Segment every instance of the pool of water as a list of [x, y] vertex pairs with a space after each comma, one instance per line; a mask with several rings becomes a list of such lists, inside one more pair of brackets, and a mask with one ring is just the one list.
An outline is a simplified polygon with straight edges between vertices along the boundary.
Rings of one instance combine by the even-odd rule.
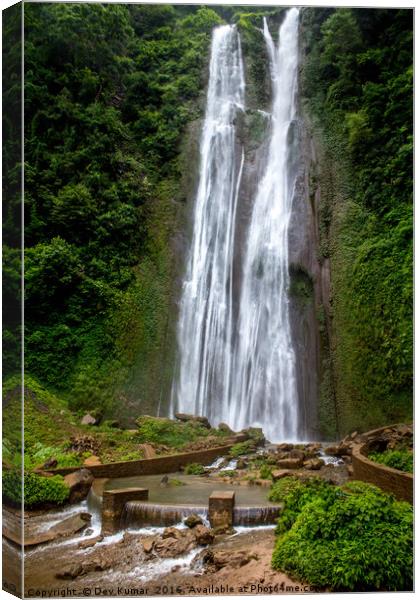
[[162, 475], [137, 476], [108, 480], [105, 484], [105, 489], [117, 489], [135, 487], [143, 487], [149, 489], [149, 502], [164, 505], [207, 506], [210, 494], [214, 491], [235, 491], [235, 506], [273, 506], [267, 499], [268, 488], [255, 485], [234, 485], [211, 477], [188, 475], [181, 473], [168, 474], [169, 484], [162, 484]]

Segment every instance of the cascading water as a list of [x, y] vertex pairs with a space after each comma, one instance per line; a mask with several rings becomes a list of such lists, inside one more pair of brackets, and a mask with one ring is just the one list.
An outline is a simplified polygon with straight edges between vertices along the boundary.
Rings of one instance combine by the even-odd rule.
[[[265, 167], [253, 204], [244, 251], [235, 253], [235, 229], [244, 153], [235, 139], [235, 117], [244, 107], [244, 79], [239, 34], [233, 26], [215, 28], [213, 35], [207, 108], [201, 143], [201, 168], [196, 202], [193, 237], [181, 302], [178, 335], [180, 354], [180, 373], [172, 393], [172, 409], [204, 415], [214, 422], [224, 421], [236, 429], [252, 425], [262, 427], [266, 436], [272, 441], [299, 439], [299, 418], [295, 357], [291, 335], [288, 295], [288, 228], [293, 196], [294, 184], [289, 165], [289, 129], [295, 117], [298, 55], [298, 9], [292, 8], [287, 12], [279, 32], [279, 46], [275, 47], [265, 21], [264, 34], [270, 61], [273, 96], [269, 149]], [[236, 254], [242, 257], [242, 277], [239, 298], [233, 298], [233, 261]]]
[[244, 154], [237, 161], [235, 119], [238, 112], [244, 109], [244, 92], [245, 88], [240, 41], [236, 26], [222, 26], [215, 29], [213, 33], [206, 113], [200, 148], [201, 157], [200, 176], [196, 200], [193, 236], [181, 301], [178, 334], [180, 353], [180, 368], [179, 379], [173, 391], [172, 407], [176, 406], [184, 412], [207, 415], [211, 419], [217, 418], [221, 407], [228, 402], [229, 384], [231, 376], [233, 320], [232, 274], [236, 208]]
[[272, 126], [268, 157], [264, 175], [259, 185], [250, 222], [243, 271], [243, 280], [240, 304], [238, 337], [236, 349], [231, 408], [229, 421], [243, 427], [247, 425], [260, 425], [270, 440], [295, 440], [299, 438], [298, 417], [298, 404], [294, 350], [291, 335], [288, 293], [289, 282], [288, 265], [288, 229], [294, 189], [288, 170], [288, 138], [289, 128], [295, 117], [295, 97], [297, 81], [298, 49], [298, 9], [292, 8], [287, 13], [279, 31], [279, 45], [276, 49], [264, 20], [264, 34], [270, 59], [273, 91]]

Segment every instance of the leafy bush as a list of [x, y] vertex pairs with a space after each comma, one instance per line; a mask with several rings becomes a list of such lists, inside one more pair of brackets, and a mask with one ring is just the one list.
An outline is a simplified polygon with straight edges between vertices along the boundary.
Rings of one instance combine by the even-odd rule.
[[278, 537], [272, 559], [272, 566], [312, 585], [337, 591], [412, 590], [412, 577], [413, 559], [412, 552], [413, 534], [412, 525], [413, 509], [408, 503], [397, 501], [374, 486], [360, 482], [351, 482], [341, 488], [326, 484], [282, 480], [282, 487], [276, 483], [274, 496], [284, 501], [286, 518], [282, 514], [277, 531]]
[[413, 471], [413, 453], [405, 449], [397, 450], [399, 449], [391, 450], [392, 449], [381, 452], [374, 452], [369, 454], [368, 458], [373, 461], [402, 471], [412, 473]]
[[186, 465], [185, 470], [184, 469], [185, 474], [200, 475], [204, 473], [205, 471], [203, 465], [196, 463], [193, 463]]
[[[58, 475], [51, 477], [44, 477], [31, 473], [25, 473], [24, 478], [24, 500], [25, 508], [32, 508], [44, 504], [63, 504], [69, 496], [70, 490], [65, 484], [62, 476]], [[3, 490], [3, 496], [13, 504], [20, 504], [22, 500], [22, 479], [20, 471], [12, 470], [3, 472], [2, 480]]]
[[326, 499], [337, 493], [337, 488], [333, 487], [323, 479], [316, 477], [311, 477], [309, 480], [305, 481], [295, 477], [285, 477], [273, 484], [270, 490], [268, 497], [270, 501], [283, 504], [284, 508], [278, 522], [276, 529], [276, 534], [282, 534], [291, 528], [300, 513], [306, 504], [312, 502], [314, 498]]

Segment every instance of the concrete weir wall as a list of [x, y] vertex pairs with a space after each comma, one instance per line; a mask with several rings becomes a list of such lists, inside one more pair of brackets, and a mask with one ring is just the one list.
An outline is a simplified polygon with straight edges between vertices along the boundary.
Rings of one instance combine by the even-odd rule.
[[[144, 459], [133, 461], [111, 463], [100, 465], [96, 465], [87, 467], [95, 478], [111, 478], [126, 477], [140, 475], [164, 474], [178, 471], [182, 467], [192, 463], [209, 464], [219, 457], [228, 453], [233, 445], [227, 445], [214, 448], [186, 453], [170, 455], [149, 459]], [[48, 471], [54, 474], [66, 475], [82, 468], [80, 467], [70, 467], [55, 469]]]
[[[398, 499], [407, 501], [413, 504], [413, 474], [400, 471], [396, 469], [375, 462], [368, 459], [367, 456], [370, 451], [370, 442], [368, 441], [353, 448], [352, 455], [353, 479], [371, 483], [392, 494]], [[365, 434], [367, 437], [382, 431], [387, 428], [382, 428]]]

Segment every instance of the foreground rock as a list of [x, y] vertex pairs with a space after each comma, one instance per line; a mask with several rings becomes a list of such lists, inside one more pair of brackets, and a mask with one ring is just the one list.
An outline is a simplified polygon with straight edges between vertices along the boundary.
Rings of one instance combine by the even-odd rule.
[[71, 516], [51, 527], [47, 531], [35, 532], [25, 536], [25, 546], [33, 546], [48, 542], [54, 541], [60, 538], [68, 537], [85, 529], [91, 521], [91, 515], [88, 513], [82, 512]]
[[194, 560], [193, 564], [202, 564], [206, 574], [216, 572], [226, 567], [233, 569], [237, 569], [246, 565], [253, 560], [258, 560], [258, 555], [251, 551], [243, 550], [231, 552], [222, 550], [215, 550], [207, 549], [198, 555]]
[[64, 477], [64, 482], [70, 490], [69, 502], [72, 504], [77, 503], [85, 499], [89, 492], [94, 479], [93, 474], [87, 469], [83, 468], [73, 473], [69, 474]]

